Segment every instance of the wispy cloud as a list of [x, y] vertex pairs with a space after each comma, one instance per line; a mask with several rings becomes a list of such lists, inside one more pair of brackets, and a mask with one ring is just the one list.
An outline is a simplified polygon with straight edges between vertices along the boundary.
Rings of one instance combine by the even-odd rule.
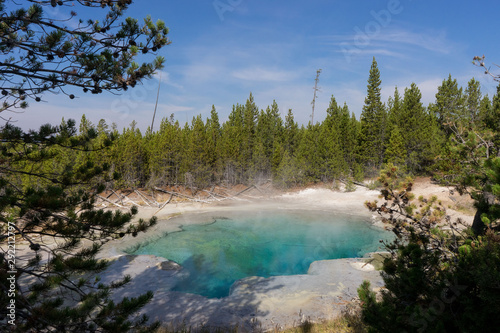
[[259, 67], [254, 67], [237, 70], [232, 72], [232, 76], [238, 79], [250, 81], [270, 81], [274, 82], [287, 81], [294, 79], [296, 75], [293, 72], [281, 70], [267, 69]]
[[162, 105], [160, 108], [169, 113], [173, 113], [188, 112], [192, 111], [194, 108], [195, 107], [181, 106], [182, 105], [164, 104], [166, 105]]
[[154, 76], [154, 78], [158, 80], [162, 83], [164, 83], [168, 85], [179, 89], [183, 89], [183, 86], [180, 84], [176, 83], [172, 81], [170, 73], [165, 71], [158, 71]]
[[[352, 51], [353, 56], [354, 55], [380, 55], [389, 56], [397, 58], [406, 58], [407, 56], [400, 52], [390, 51], [392, 50], [381, 48], [371, 48], [369, 49], [356, 49]], [[339, 52], [340, 53], [344, 51], [341, 49], [339, 49], [335, 52]]]
[[430, 51], [434, 53], [445, 54], [450, 54], [458, 46], [449, 40], [444, 30], [430, 30], [415, 32], [399, 28], [388, 29], [388, 28], [374, 34], [362, 34], [358, 33], [346, 34], [337, 34], [325, 36], [318, 36], [319, 40], [324, 44], [338, 46], [337, 52], [349, 52], [353, 55], [366, 54], [380, 54], [399, 58], [408, 53], [408, 48], [412, 48]]
[[449, 54], [454, 49], [454, 45], [448, 40], [445, 31], [433, 31], [416, 33], [403, 30], [394, 30], [387, 33], [382, 33], [373, 37], [373, 40], [384, 42], [394, 45], [395, 44], [405, 44], [428, 50], [436, 53]]
[[212, 81], [223, 73], [221, 67], [215, 64], [207, 63], [199, 62], [201, 63], [192, 63], [184, 67], [183, 75], [189, 82], [194, 83], [202, 83], [208, 81]]

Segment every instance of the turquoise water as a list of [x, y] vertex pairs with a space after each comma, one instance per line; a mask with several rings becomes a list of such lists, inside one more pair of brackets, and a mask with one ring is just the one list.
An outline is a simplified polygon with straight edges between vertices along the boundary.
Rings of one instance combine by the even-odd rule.
[[305, 274], [313, 261], [329, 259], [360, 257], [369, 252], [376, 251], [380, 245], [379, 240], [388, 238], [388, 232], [371, 226], [365, 219], [348, 216], [333, 216], [331, 212], [305, 211], [249, 211], [237, 216], [233, 214], [218, 218], [207, 215], [208, 224], [184, 226], [182, 232], [175, 232], [139, 247], [133, 254], [150, 254], [176, 261], [184, 267], [184, 276], [173, 290], [198, 294], [211, 298], [217, 298], [229, 295], [230, 286], [237, 280], [249, 276], [267, 276]]

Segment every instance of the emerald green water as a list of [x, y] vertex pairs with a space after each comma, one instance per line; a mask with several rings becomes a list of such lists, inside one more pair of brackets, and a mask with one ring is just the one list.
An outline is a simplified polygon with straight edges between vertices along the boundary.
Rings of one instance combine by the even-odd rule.
[[182, 276], [174, 290], [184, 292], [199, 294], [211, 298], [227, 297], [231, 286], [236, 280], [250, 276], [269, 277], [279, 275], [291, 275], [307, 273], [309, 266], [313, 261], [329, 259], [360, 257], [366, 253], [375, 251], [380, 247], [379, 239], [388, 239], [389, 235], [386, 231], [371, 226], [365, 219], [348, 216], [333, 215], [329, 212], [307, 211], [247, 211], [237, 215], [226, 215], [222, 218], [217, 218], [207, 215], [207, 224], [184, 226], [182, 232], [175, 232], [139, 247], [133, 254], [150, 254], [173, 260], [182, 265], [184, 269]]

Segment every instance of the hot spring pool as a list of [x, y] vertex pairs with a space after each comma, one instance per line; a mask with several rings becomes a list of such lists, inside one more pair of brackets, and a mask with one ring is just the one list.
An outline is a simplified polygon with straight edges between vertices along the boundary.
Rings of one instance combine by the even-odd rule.
[[334, 215], [330, 212], [295, 210], [280, 210], [278, 211], [245, 211], [238, 213], [206, 214], [206, 224], [184, 225], [181, 232], [174, 232], [150, 242], [144, 243], [128, 253], [135, 254], [151, 254], [172, 260], [183, 266], [183, 273], [173, 290], [198, 294], [211, 298], [219, 298], [229, 295], [230, 287], [236, 280], [251, 276], [267, 277], [281, 275], [306, 274], [312, 261], [331, 259], [361, 257], [366, 253], [378, 250], [380, 245], [379, 239], [389, 239], [390, 233], [373, 226], [364, 218], [342, 215]]

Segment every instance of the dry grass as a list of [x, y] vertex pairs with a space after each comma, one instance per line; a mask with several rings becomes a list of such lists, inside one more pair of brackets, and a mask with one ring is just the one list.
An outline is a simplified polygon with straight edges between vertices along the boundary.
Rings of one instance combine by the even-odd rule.
[[366, 333], [367, 331], [365, 326], [361, 318], [361, 310], [358, 303], [350, 303], [340, 316], [336, 319], [319, 323], [312, 323], [307, 321], [297, 327], [291, 328], [281, 331], [276, 330], [275, 333], [333, 333], [331, 332], [340, 333]]
[[[358, 333], [366, 333], [367, 330], [361, 318], [361, 310], [359, 304], [355, 302], [349, 304], [339, 317], [333, 320], [326, 321], [319, 323], [314, 323], [307, 321], [299, 326], [282, 330], [277, 329], [269, 331], [273, 333]], [[247, 331], [238, 329], [238, 327], [217, 328], [203, 327], [192, 327], [184, 324], [174, 326], [170, 325], [161, 327], [154, 333], [246, 333]], [[265, 332], [264, 330], [251, 331], [254, 332]]]

